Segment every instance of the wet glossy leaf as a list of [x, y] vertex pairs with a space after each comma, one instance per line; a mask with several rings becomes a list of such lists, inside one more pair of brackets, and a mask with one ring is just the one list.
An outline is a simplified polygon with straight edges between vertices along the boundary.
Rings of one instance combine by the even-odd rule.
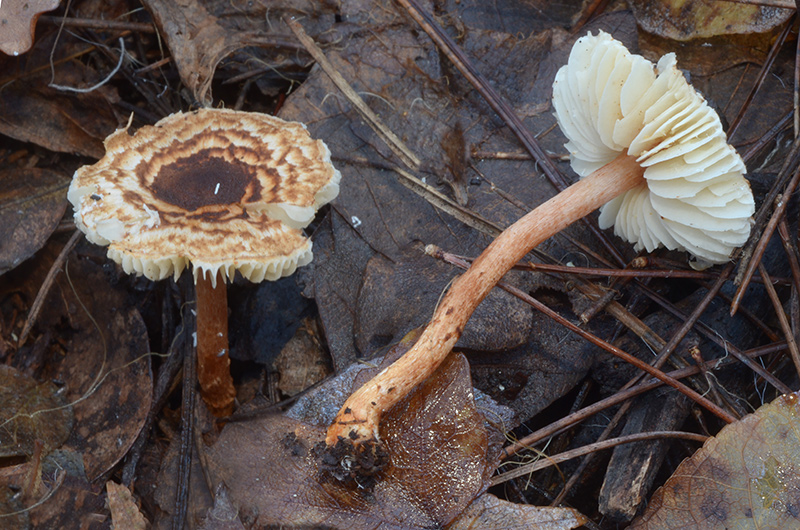
[[[281, 416], [228, 425], [209, 454], [216, 476], [228, 486], [232, 497], [242, 513], [256, 514], [258, 525], [321, 526], [348, 529], [416, 529], [438, 527], [453, 522], [486, 488], [489, 475], [494, 471], [501, 437], [499, 432], [487, 426], [473, 399], [467, 363], [463, 357], [453, 355], [433, 377], [388, 413], [382, 426], [381, 435], [390, 458], [387, 466], [366, 485], [339, 481], [323, 470], [315, 448], [324, 438], [324, 429]], [[469, 521], [482, 517], [479, 509], [466, 512]]]
[[699, 530], [719, 530], [736, 528], [785, 529], [800, 527], [800, 401], [797, 394], [783, 395], [740, 421], [726, 427], [692, 456], [681, 464], [664, 486], [655, 493], [644, 515], [630, 526], [630, 530], [668, 530], [688, 528]]
[[647, 31], [661, 36], [677, 40], [686, 40], [732, 34], [765, 32], [786, 21], [793, 14], [793, 8], [781, 8], [760, 6], [756, 3], [749, 4], [745, 2], [740, 3], [718, 0], [648, 0], [629, 3], [640, 26]]
[[71, 407], [67, 405], [59, 388], [50, 382], [38, 382], [9, 366], [0, 365], [0, 442], [0, 457], [32, 455], [36, 441], [43, 443], [45, 453], [58, 447], [66, 440], [72, 427], [73, 418]]
[[55, 9], [59, 4], [61, 0], [36, 0], [14, 1], [7, 0], [0, 4], [0, 52], [16, 56], [29, 50], [33, 42], [33, 36], [37, 18], [41, 13]]
[[0, 170], [0, 274], [3, 274], [31, 256], [43, 246], [58, 224], [66, 209], [66, 190], [69, 184], [69, 179], [58, 173], [48, 170], [32, 168], [28, 169]]
[[489, 494], [483, 494], [471, 504], [459, 518], [446, 528], [450, 530], [474, 530], [481, 529], [504, 530], [534, 529], [539, 530], [568, 530], [582, 525], [587, 522], [587, 518], [581, 514], [573, 510], [563, 508], [543, 507], [516, 504], [501, 500]]

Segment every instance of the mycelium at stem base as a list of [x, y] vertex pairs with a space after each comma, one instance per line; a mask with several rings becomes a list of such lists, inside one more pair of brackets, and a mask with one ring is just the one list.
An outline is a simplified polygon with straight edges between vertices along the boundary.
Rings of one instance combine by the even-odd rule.
[[236, 394], [230, 370], [230, 358], [228, 352], [228, 337], [227, 286], [221, 274], [217, 272], [216, 282], [212, 282], [211, 273], [198, 275], [195, 287], [196, 294], [197, 360], [198, 381], [201, 388], [201, 395], [212, 413], [217, 417], [226, 417], [232, 413]]
[[531, 250], [550, 237], [609, 201], [643, 183], [643, 169], [632, 157], [623, 154], [613, 161], [568, 188], [530, 212], [500, 234], [474, 262], [470, 268], [454, 282], [437, 309], [432, 320], [413, 347], [398, 360], [350, 396], [327, 431], [326, 443], [331, 447], [341, 442], [357, 445], [379, 441], [379, 424], [382, 413], [390, 408], [433, 372], [447, 356], [459, 338], [473, 312], [500, 279]]

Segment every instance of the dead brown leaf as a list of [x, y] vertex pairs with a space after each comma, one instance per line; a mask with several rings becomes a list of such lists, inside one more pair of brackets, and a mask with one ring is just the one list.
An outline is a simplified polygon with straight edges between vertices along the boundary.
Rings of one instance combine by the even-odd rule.
[[0, 275], [15, 267], [40, 249], [52, 234], [63, 215], [67, 204], [65, 193], [70, 181], [58, 172], [35, 168], [20, 168], [0, 171]]
[[0, 457], [29, 456], [33, 453], [35, 442], [41, 442], [46, 453], [60, 446], [67, 438], [72, 428], [73, 418], [71, 407], [65, 403], [64, 397], [59, 388], [50, 382], [40, 383], [21, 373], [12, 367], [0, 365], [0, 437]]
[[111, 513], [112, 522], [114, 530], [145, 530], [147, 527], [147, 523], [129, 489], [122, 484], [118, 484], [109, 480], [106, 484], [108, 506]]
[[[61, 381], [66, 388], [65, 399], [73, 406], [75, 425], [65, 445], [81, 455], [90, 481], [112, 468], [126, 453], [141, 429], [152, 399], [152, 379], [147, 332], [138, 310], [129, 303], [125, 289], [111, 286], [101, 266], [90, 259], [80, 259], [73, 253], [66, 266], [67, 274], [60, 274], [45, 300], [42, 311], [31, 335], [33, 344], [24, 346], [17, 356], [31, 363], [45, 361], [40, 369], [40, 378]], [[49, 244], [24, 270], [19, 268], [3, 276], [0, 285], [0, 299], [19, 296], [30, 303], [58, 251], [58, 245]]]
[[80, 94], [64, 93], [48, 87], [32, 88], [27, 82], [14, 82], [4, 87], [0, 105], [0, 133], [22, 141], [34, 143], [52, 151], [68, 153], [75, 153], [99, 159], [104, 154], [103, 139], [117, 128], [118, 122], [110, 103], [100, 91]]
[[793, 9], [760, 6], [756, 3], [750, 4], [719, 0], [648, 0], [629, 3], [639, 25], [645, 30], [660, 36], [682, 41], [697, 38], [705, 38], [722, 35], [765, 32], [785, 22], [793, 14]]
[[644, 515], [630, 526], [630, 530], [663, 530], [681, 528], [690, 528], [698, 530], [732, 528], [785, 529], [800, 527], [800, 430], [798, 422], [800, 415], [800, 402], [796, 393], [782, 396], [739, 421], [726, 427], [715, 437], [710, 440], [690, 458], [681, 463], [667, 483], [654, 494]]
[[[362, 484], [353, 479], [338, 480], [332, 475], [347, 474], [345, 469], [329, 472], [316, 448], [324, 439], [324, 427], [312, 426], [284, 416], [277, 416], [227, 425], [209, 456], [218, 479], [227, 485], [241, 512], [252, 515], [257, 525], [321, 526], [356, 530], [361, 528], [416, 529], [445, 526], [457, 520], [476, 498], [481, 497], [494, 470], [502, 437], [501, 432], [489, 426], [473, 400], [468, 366], [463, 356], [453, 355], [446, 361], [433, 377], [387, 414], [381, 433], [389, 458], [388, 466]], [[514, 505], [487, 500], [492, 510], [478, 508], [467, 511], [468, 521], [516, 516], [516, 524], [528, 523], [528, 513]], [[555, 526], [551, 528], [571, 528], [580, 524], [580, 516], [572, 513], [572, 526]], [[551, 517], [564, 521], [570, 517], [562, 510], [557, 510]]]
[[29, 0], [25, 1], [7, 1], [0, 4], [0, 51], [6, 54], [16, 56], [29, 50], [33, 42], [33, 38], [36, 21], [41, 13], [53, 10], [59, 5], [60, 0]]
[[197, 101], [210, 104], [212, 100], [210, 91], [215, 69], [225, 57], [247, 46], [263, 46], [271, 49], [263, 53], [252, 49], [246, 62], [252, 62], [254, 66], [275, 68], [282, 62], [290, 60], [298, 46], [281, 20], [285, 17], [301, 17], [309, 21], [327, 16], [329, 23], [334, 14], [327, 3], [305, 0], [300, 2], [289, 0], [278, 2], [257, 1], [191, 0], [178, 3], [168, 0], [144, 0], [143, 3], [152, 14], [155, 22], [168, 45], [183, 82]]

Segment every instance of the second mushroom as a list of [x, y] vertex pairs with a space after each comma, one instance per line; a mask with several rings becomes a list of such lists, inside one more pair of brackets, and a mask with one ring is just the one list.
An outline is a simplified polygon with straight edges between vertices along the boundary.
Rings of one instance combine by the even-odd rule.
[[745, 164], [727, 140], [718, 116], [678, 71], [674, 54], [666, 54], [656, 65], [629, 51], [607, 33], [580, 37], [573, 47], [567, 64], [558, 71], [553, 87], [553, 104], [559, 125], [569, 141], [566, 145], [573, 169], [584, 178], [517, 221], [493, 241], [465, 273], [454, 282], [418, 341], [405, 355], [350, 396], [327, 431], [326, 443], [341, 455], [343, 445], [352, 447], [357, 456], [380, 443], [380, 416], [439, 366], [456, 343], [474, 310], [507, 271], [536, 246], [576, 220], [601, 207], [600, 224], [604, 229], [614, 224], [615, 233], [633, 243], [637, 249], [651, 251], [659, 247], [688, 251], [696, 260], [692, 265], [699, 268], [728, 261], [733, 251], [748, 239], [755, 205], [748, 182], [744, 179]]
[[132, 136], [123, 128], [105, 140], [106, 154], [98, 163], [77, 170], [67, 195], [75, 210], [75, 222], [93, 244], [108, 245], [108, 256], [122, 266], [124, 270], [156, 281], [172, 276], [177, 279], [185, 268], [192, 264], [196, 288], [198, 373], [202, 396], [214, 414], [221, 417], [232, 412], [235, 392], [229, 369], [226, 282], [233, 280], [236, 271], [251, 282], [280, 279], [312, 260], [311, 243], [302, 233], [320, 206], [337, 197], [340, 175], [330, 162], [330, 152], [323, 142], [311, 138], [304, 125], [262, 114], [222, 110], [203, 109], [194, 112], [173, 114], [153, 125], [142, 127]]

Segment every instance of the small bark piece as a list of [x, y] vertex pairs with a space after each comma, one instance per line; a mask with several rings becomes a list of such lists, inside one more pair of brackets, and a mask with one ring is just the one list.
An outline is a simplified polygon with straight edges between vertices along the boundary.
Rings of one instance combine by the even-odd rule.
[[332, 447], [340, 440], [351, 440], [356, 444], [379, 441], [378, 428], [381, 415], [432, 373], [446, 357], [459, 338], [467, 322], [475, 309], [507, 271], [535, 247], [556, 233], [623, 193], [643, 183], [643, 170], [632, 158], [624, 154], [544, 203], [512, 225], [493, 241], [466, 272], [455, 281], [437, 309], [434, 317], [412, 349], [396, 362], [351, 395], [328, 430], [325, 442]]
[[197, 357], [198, 361], [197, 369], [202, 397], [215, 417], [223, 417], [231, 414], [236, 393], [230, 373], [230, 360], [228, 352], [227, 287], [220, 273], [217, 272], [216, 287], [212, 286], [212, 281], [208, 274], [199, 275], [196, 284]]

